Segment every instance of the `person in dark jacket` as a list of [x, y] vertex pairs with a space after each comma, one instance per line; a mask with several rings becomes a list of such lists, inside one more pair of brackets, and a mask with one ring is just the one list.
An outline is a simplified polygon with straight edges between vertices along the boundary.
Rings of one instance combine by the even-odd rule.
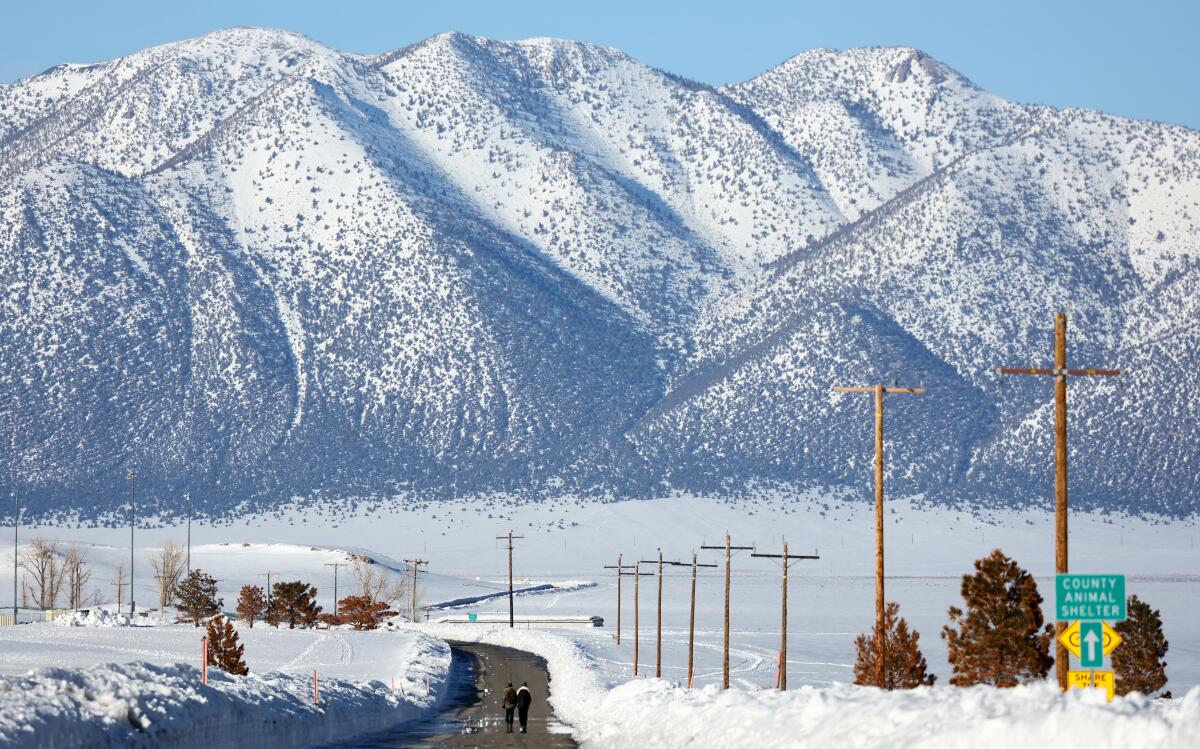
[[517, 696], [516, 700], [518, 715], [522, 733], [527, 732], [527, 724], [529, 708], [532, 702], [532, 697], [527, 682], [523, 682], [522, 686], [517, 691]]
[[518, 702], [517, 693], [511, 682], [507, 684], [503, 697], [503, 706], [505, 714], [506, 730], [507, 733], [513, 733], [514, 712]]

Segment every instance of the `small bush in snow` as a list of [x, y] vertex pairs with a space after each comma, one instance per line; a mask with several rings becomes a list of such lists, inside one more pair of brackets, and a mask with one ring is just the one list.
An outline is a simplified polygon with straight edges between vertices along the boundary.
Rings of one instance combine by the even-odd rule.
[[248, 668], [243, 659], [244, 648], [231, 621], [226, 616], [216, 616], [210, 620], [207, 626], [207, 653], [209, 664], [217, 666], [228, 674], [243, 676], [248, 674]]
[[[899, 603], [889, 602], [885, 607], [883, 689], [909, 689], [933, 684], [937, 677], [927, 672], [927, 663], [919, 647], [919, 632], [909, 630], [905, 618], [898, 618]], [[879, 627], [875, 626], [870, 636], [864, 634], [857, 637], [855, 643], [857, 655], [854, 671], [856, 684], [867, 686], [879, 686], [877, 665], [879, 661]]]

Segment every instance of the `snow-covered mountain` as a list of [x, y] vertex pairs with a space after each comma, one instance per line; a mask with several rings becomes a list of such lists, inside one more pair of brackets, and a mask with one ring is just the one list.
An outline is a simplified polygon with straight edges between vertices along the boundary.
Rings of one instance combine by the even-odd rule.
[[649, 496], [676, 488], [734, 492], [762, 483], [866, 486], [870, 480], [870, 402], [829, 393], [831, 386], [897, 379], [927, 384], [929, 395], [891, 398], [887, 416], [892, 488], [942, 501], [1031, 503], [1051, 491], [1051, 384], [1026, 378], [999, 385], [993, 367], [1048, 362], [1052, 312], [1072, 313], [1071, 361], [1129, 369], [1122, 381], [1072, 383], [1073, 495], [1079, 503], [1183, 514], [1200, 509], [1198, 429], [1200, 134], [1185, 128], [1004, 101], [911, 48], [805, 52], [749, 82], [717, 89], [647, 67], [613, 49], [543, 38], [510, 43], [450, 33], [376, 57], [346, 54], [288, 32], [234, 28], [95, 65], [65, 65], [0, 88], [0, 266], [4, 282], [0, 406], [7, 442], [0, 473], [44, 513], [104, 514], [125, 500], [127, 467], [136, 467], [143, 500], [170, 513], [186, 489], [212, 514], [267, 508], [295, 495], [339, 499], [388, 493], [571, 492]]

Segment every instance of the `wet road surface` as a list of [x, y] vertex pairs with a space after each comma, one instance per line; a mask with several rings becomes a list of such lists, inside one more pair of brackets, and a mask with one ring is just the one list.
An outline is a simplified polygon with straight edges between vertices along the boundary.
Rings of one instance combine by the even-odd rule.
[[[462, 749], [470, 747], [522, 747], [554, 749], [576, 747], [568, 729], [556, 721], [547, 699], [549, 692], [549, 676], [544, 659], [524, 651], [476, 643], [452, 642], [451, 690], [442, 712], [426, 720], [340, 744], [341, 749], [381, 749], [443, 747]], [[528, 723], [528, 733], [520, 733], [519, 721], [514, 720], [514, 733], [506, 733], [501, 702], [505, 686], [510, 682], [516, 687], [527, 681], [533, 697]]]

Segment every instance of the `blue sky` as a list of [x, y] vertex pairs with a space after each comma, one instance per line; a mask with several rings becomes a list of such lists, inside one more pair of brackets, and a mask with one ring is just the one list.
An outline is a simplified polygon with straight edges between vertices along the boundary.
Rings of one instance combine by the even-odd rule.
[[506, 39], [548, 35], [616, 46], [646, 63], [715, 85], [749, 78], [800, 51], [816, 47], [903, 45], [919, 47], [996, 93], [1018, 101], [1096, 108], [1126, 116], [1175, 122], [1200, 129], [1200, 53], [1196, 52], [1200, 20], [1199, 0], [1144, 0], [1129, 2], [1055, 0], [994, 2], [986, 0], [879, 2], [873, 0], [833, 2], [738, 0], [723, 2], [660, 3], [649, 0], [498, 2], [357, 2], [342, 0], [276, 2], [207, 0], [21, 2], [0, 11], [0, 81], [10, 81], [62, 62], [90, 62], [119, 56], [147, 47], [234, 25], [269, 26], [299, 31], [340, 49], [370, 54], [402, 46], [443, 31], [456, 30]]

